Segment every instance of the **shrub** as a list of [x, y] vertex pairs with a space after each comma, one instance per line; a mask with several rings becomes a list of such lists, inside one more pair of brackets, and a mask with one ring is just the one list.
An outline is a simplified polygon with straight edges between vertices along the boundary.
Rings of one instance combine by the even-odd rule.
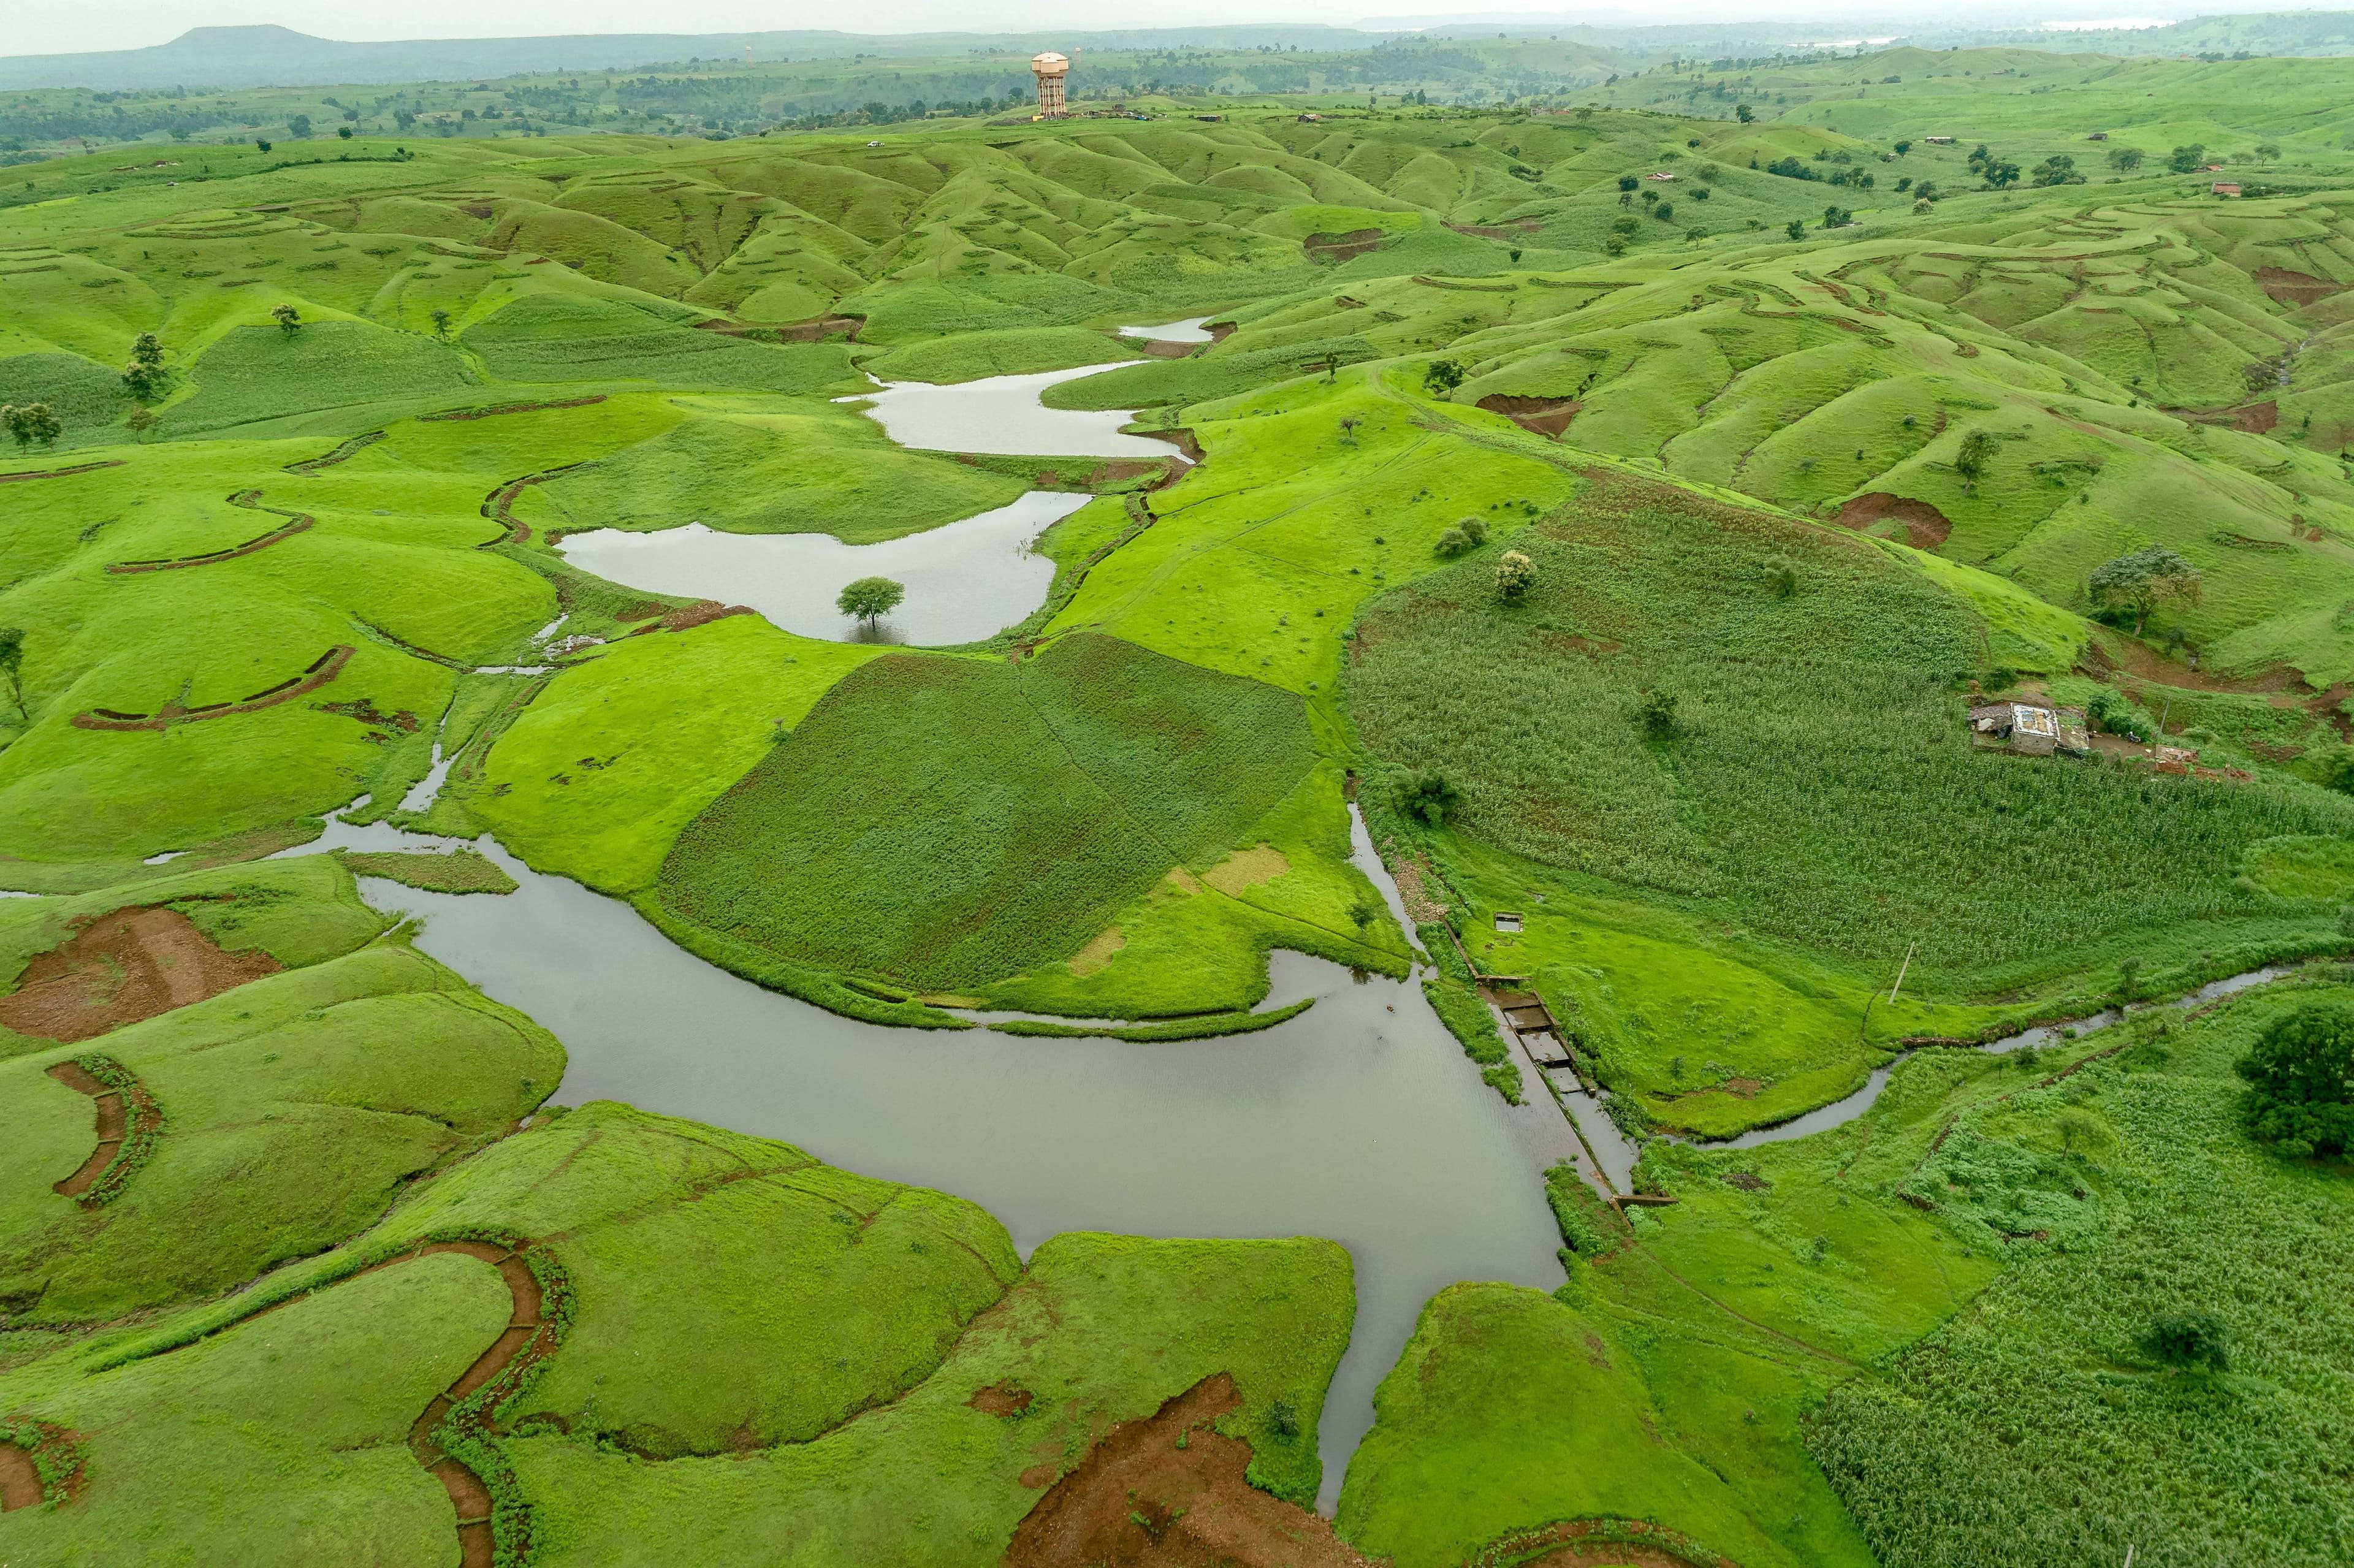
[[1468, 515], [1443, 532], [1434, 545], [1435, 552], [1442, 557], [1451, 558], [1466, 554], [1485, 543], [1487, 531], [1484, 521], [1474, 515]]
[[2179, 1368], [2203, 1367], [2220, 1371], [2229, 1366], [2225, 1325], [2212, 1313], [2201, 1308], [2158, 1314], [2143, 1338], [2143, 1348], [2160, 1361]]
[[2269, 1024], [2234, 1070], [2251, 1086], [2243, 1109], [2246, 1127], [2256, 1139], [2294, 1159], [2354, 1149], [2354, 998], [2330, 997], [2313, 1000]]
[[1538, 572], [1534, 561], [1519, 550], [1506, 551], [1498, 562], [1495, 577], [1498, 596], [1508, 602], [1515, 602], [1525, 597], [1537, 580]]
[[1638, 702], [1637, 712], [1638, 724], [1647, 738], [1659, 743], [1674, 738], [1679, 729], [1677, 714], [1678, 701], [1673, 694], [1660, 690], [1654, 690], [1644, 694]]
[[1461, 800], [1460, 791], [1453, 782], [1436, 768], [1411, 772], [1404, 782], [1400, 793], [1400, 803], [1403, 809], [1430, 826], [1441, 826]]

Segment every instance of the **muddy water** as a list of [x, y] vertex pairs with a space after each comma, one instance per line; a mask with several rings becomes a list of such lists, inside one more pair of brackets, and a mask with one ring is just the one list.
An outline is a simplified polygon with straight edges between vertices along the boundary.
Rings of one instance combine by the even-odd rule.
[[883, 390], [840, 401], [861, 406], [899, 444], [917, 449], [996, 454], [1119, 457], [1169, 457], [1174, 450], [1169, 442], [1120, 432], [1131, 414], [1052, 409], [1038, 402], [1039, 394], [1049, 386], [1120, 367], [1116, 364], [942, 385], [911, 382], [884, 385]]
[[[1055, 1233], [1084, 1229], [1165, 1236], [1327, 1236], [1346, 1245], [1355, 1263], [1357, 1313], [1352, 1343], [1331, 1388], [1320, 1431], [1325, 1509], [1336, 1500], [1346, 1460], [1372, 1423], [1372, 1392], [1394, 1361], [1426, 1299], [1458, 1279], [1501, 1279], [1548, 1288], [1559, 1283], [1558, 1240], [1533, 1171], [1561, 1155], [1564, 1126], [1548, 1105], [1512, 1110], [1485, 1086], [1413, 982], [1359, 977], [1324, 961], [1278, 951], [1271, 975], [1278, 993], [1318, 997], [1307, 1012], [1266, 1032], [1220, 1040], [1145, 1044], [890, 1029], [846, 1020], [736, 979], [672, 945], [626, 905], [529, 870], [486, 838], [480, 846], [522, 885], [510, 896], [435, 895], [373, 879], [363, 884], [371, 904], [423, 917], [419, 947], [556, 1033], [569, 1053], [560, 1103], [603, 1097], [792, 1142], [847, 1169], [949, 1191], [981, 1203], [1008, 1226], [1023, 1255]], [[310, 849], [425, 847], [448, 842], [336, 823]]]
[[[752, 535], [716, 531], [696, 523], [651, 533], [602, 529], [568, 535], [557, 547], [571, 563], [617, 584], [650, 591], [747, 605], [784, 630], [832, 641], [874, 641], [941, 646], [979, 641], [1023, 620], [1044, 602], [1054, 578], [1054, 562], [1030, 547], [1045, 529], [1087, 503], [1090, 495], [1038, 491], [1023, 495], [1006, 506], [902, 538], [854, 546], [823, 534]], [[907, 588], [903, 603], [873, 627], [840, 614], [834, 601], [845, 584], [868, 576], [888, 577]]]
[[[2156, 1009], [2177, 1010], [2193, 1008], [2294, 972], [2292, 966], [2270, 966], [2215, 981], [2179, 999], [2160, 1003], [2137, 1004], [2122, 1012], [2113, 1008], [2065, 1025], [2039, 1025], [1979, 1047], [1991, 1054], [2006, 1054], [2031, 1046], [2041, 1047], [2102, 1030], [2119, 1021], [2126, 1012], [2137, 1012]], [[1871, 1072], [1863, 1087], [1846, 1097], [1773, 1127], [1755, 1129], [1724, 1140], [1678, 1139], [1707, 1148], [1745, 1148], [1802, 1137], [1847, 1124], [1871, 1108], [1882, 1092], [1895, 1066], [1905, 1058], [1902, 1056]]]

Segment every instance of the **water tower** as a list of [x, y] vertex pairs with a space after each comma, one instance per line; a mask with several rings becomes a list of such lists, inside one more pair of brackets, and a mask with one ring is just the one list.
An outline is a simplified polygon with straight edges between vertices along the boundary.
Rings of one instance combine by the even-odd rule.
[[1066, 118], [1065, 79], [1071, 64], [1064, 54], [1049, 51], [1037, 54], [1031, 63], [1037, 86], [1039, 119]]

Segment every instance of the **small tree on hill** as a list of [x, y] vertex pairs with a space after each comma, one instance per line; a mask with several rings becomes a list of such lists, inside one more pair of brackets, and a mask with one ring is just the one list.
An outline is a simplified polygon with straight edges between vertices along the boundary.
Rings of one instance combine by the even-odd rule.
[[1982, 429], [1972, 429], [1965, 435], [1954, 461], [1954, 468], [1967, 490], [1972, 490], [1987, 471], [1995, 444], [1995, 437]]
[[46, 401], [19, 406], [0, 406], [0, 424], [20, 447], [34, 445], [53, 446], [63, 433], [63, 423]]
[[2151, 611], [2162, 602], [2198, 603], [2203, 584], [2198, 569], [2177, 553], [2161, 546], [2152, 546], [2104, 563], [2094, 570], [2088, 580], [2089, 594], [2097, 605], [2128, 609], [2134, 614], [2134, 631], [2140, 634]]
[[1452, 359], [1443, 358], [1432, 362], [1425, 370], [1423, 381], [1426, 391], [1436, 397], [1446, 397], [1461, 386], [1466, 378], [1467, 367], [1459, 362]]
[[2332, 997], [2310, 1001], [2267, 1025], [2246, 1057], [2235, 1064], [2235, 1071], [2250, 1086], [2243, 1109], [2245, 1125], [2254, 1139], [2294, 1159], [2354, 1150], [2354, 999]]
[[1752, 123], [1756, 117], [1749, 105], [1743, 103], [1735, 106], [1735, 117], [1738, 122], [1744, 124]]
[[23, 699], [22, 670], [25, 633], [20, 628], [0, 627], [0, 689], [4, 689], [21, 720], [28, 717]]
[[1518, 602], [1534, 587], [1538, 577], [1538, 568], [1532, 559], [1518, 550], [1508, 550], [1499, 558], [1495, 577], [1497, 594], [1507, 602]]
[[126, 389], [135, 400], [143, 403], [154, 397], [163, 388], [168, 376], [164, 366], [164, 352], [159, 339], [152, 333], [142, 333], [134, 342], [132, 358], [122, 371], [122, 380]]
[[452, 318], [451, 314], [447, 309], [438, 307], [429, 312], [434, 334], [437, 337], [446, 338]]
[[2131, 174], [2137, 171], [2146, 158], [2146, 154], [2141, 148], [2122, 145], [2111, 148], [2105, 156], [2108, 166], [2121, 174]]
[[1476, 515], [1467, 515], [1440, 534], [1434, 546], [1435, 552], [1442, 557], [1450, 558], [1469, 553], [1485, 543], [1487, 533], [1485, 522]]
[[2172, 173], [2186, 174], [2200, 170], [2207, 161], [2205, 146], [2200, 143], [2175, 146], [2169, 154], [2168, 166]]
[[843, 614], [871, 625], [900, 604], [905, 597], [904, 585], [887, 577], [875, 576], [854, 580], [842, 589], [837, 599], [837, 609]]
[[1804, 238], [1806, 230], [1803, 220], [1792, 219], [1786, 224], [1786, 232], [1789, 239], [1795, 241]]
[[307, 115], [297, 114], [290, 117], [288, 123], [288, 130], [291, 137], [297, 140], [307, 139], [313, 134], [313, 122]]
[[302, 323], [297, 308], [290, 303], [281, 303], [273, 307], [269, 313], [286, 337], [291, 338], [296, 334]]

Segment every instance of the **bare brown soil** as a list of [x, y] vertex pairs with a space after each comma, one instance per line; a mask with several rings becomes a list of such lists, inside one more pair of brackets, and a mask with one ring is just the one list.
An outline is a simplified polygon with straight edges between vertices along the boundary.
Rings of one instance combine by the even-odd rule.
[[298, 475], [309, 475], [348, 461], [361, 450], [387, 438], [387, 431], [376, 430], [350, 439], [319, 457], [284, 465], [283, 471]]
[[745, 606], [726, 606], [716, 600], [701, 600], [690, 605], [668, 610], [657, 621], [633, 629], [631, 635], [642, 635], [658, 631], [683, 631], [721, 619], [755, 613]]
[[1530, 432], [1558, 439], [1582, 409], [1582, 403], [1575, 399], [1549, 398], [1492, 394], [1479, 400], [1478, 407], [1489, 411], [1501, 413]]
[[2106, 680], [2121, 671], [2145, 682], [2192, 690], [2268, 695], [2276, 706], [2292, 705], [2292, 699], [2282, 694], [2307, 690], [2300, 675], [2286, 667], [2275, 667], [2232, 677], [2193, 669], [2163, 658], [2145, 643], [2121, 635], [2096, 634], [2085, 650], [2081, 665], [2086, 672]]
[[970, 1407], [991, 1415], [1005, 1418], [1016, 1416], [1027, 1410], [1034, 1401], [1034, 1393], [1008, 1383], [1002, 1382], [978, 1389], [966, 1403]]
[[1166, 1403], [1156, 1414], [1116, 1425], [1076, 1467], [1044, 1494], [1015, 1531], [1003, 1561], [1008, 1568], [1093, 1568], [1112, 1564], [1161, 1568], [1373, 1568], [1372, 1563], [1341, 1542], [1322, 1517], [1251, 1488], [1245, 1476], [1252, 1454], [1248, 1444], [1216, 1433], [1214, 1419], [1241, 1404], [1231, 1377], [1220, 1372]]
[[1172, 359], [1188, 357], [1200, 344], [1165, 340], [1149, 340], [1143, 343], [1141, 352], [1150, 357]]
[[69, 1043], [91, 1039], [117, 1028], [220, 993], [281, 969], [278, 961], [260, 950], [233, 953], [219, 948], [182, 913], [162, 906], [130, 906], [90, 920], [62, 945], [31, 959], [12, 993], [0, 999], [0, 1024], [23, 1034]]
[[1923, 550], [1935, 550], [1946, 543], [1953, 525], [1933, 504], [1920, 500], [1899, 497], [1887, 493], [1873, 493], [1850, 499], [1842, 505], [1833, 520], [1838, 525], [1860, 532], [1881, 521], [1894, 520], [1904, 524], [1908, 545]]
[[2254, 276], [2259, 284], [2274, 302], [2297, 306], [2308, 305], [2341, 291], [2345, 286], [2301, 272], [2276, 267], [2257, 269]]
[[1380, 249], [1385, 239], [1385, 230], [1377, 228], [1353, 230], [1337, 234], [1321, 232], [1310, 234], [1302, 242], [1303, 254], [1309, 261], [1329, 264], [1337, 264]]
[[1531, 217], [1514, 220], [1511, 227], [1470, 225], [1449, 223], [1445, 227], [1458, 233], [1491, 239], [1505, 240], [1524, 237], [1534, 232], [1541, 226], [1539, 220]]
[[43, 1500], [43, 1491], [33, 1457], [15, 1443], [0, 1442], [0, 1512], [39, 1505]]
[[2233, 411], [2233, 426], [2238, 430], [2249, 433], [2267, 433], [2278, 425], [2279, 414], [2276, 401], [2268, 399], [2241, 407]]
[[184, 696], [171, 700], [154, 715], [130, 714], [98, 708], [74, 715], [69, 722], [74, 727], [95, 730], [165, 730], [176, 724], [202, 721], [253, 712], [291, 701], [334, 680], [355, 651], [350, 645], [337, 645], [315, 661], [304, 673], [239, 701], [186, 706]]
[[480, 407], [418, 416], [417, 422], [445, 422], [468, 421], [513, 414], [568, 408], [599, 404], [607, 399], [604, 393], [569, 398], [536, 401], [524, 401]]
[[[117, 1155], [129, 1132], [132, 1115], [122, 1093], [110, 1087], [74, 1061], [52, 1065], [47, 1075], [69, 1087], [93, 1097], [96, 1122], [94, 1152], [70, 1175], [52, 1184], [59, 1195], [80, 1198], [92, 1187]], [[160, 1118], [152, 1099], [141, 1091], [137, 1109], [143, 1130], [151, 1130]]]
[[108, 460], [52, 470], [13, 472], [0, 475], [0, 483], [25, 482], [71, 476], [122, 465], [125, 460]]
[[311, 514], [260, 505], [260, 490], [244, 490], [228, 497], [228, 503], [244, 508], [267, 512], [290, 520], [280, 527], [233, 547], [187, 556], [141, 560], [109, 564], [105, 568], [110, 574], [129, 575], [193, 567], [238, 558], [261, 550], [313, 527], [316, 520]]
[[854, 342], [864, 324], [864, 318], [853, 315], [828, 315], [815, 320], [796, 323], [777, 329], [779, 341], [810, 343], [818, 342], [835, 333], [846, 334]]

